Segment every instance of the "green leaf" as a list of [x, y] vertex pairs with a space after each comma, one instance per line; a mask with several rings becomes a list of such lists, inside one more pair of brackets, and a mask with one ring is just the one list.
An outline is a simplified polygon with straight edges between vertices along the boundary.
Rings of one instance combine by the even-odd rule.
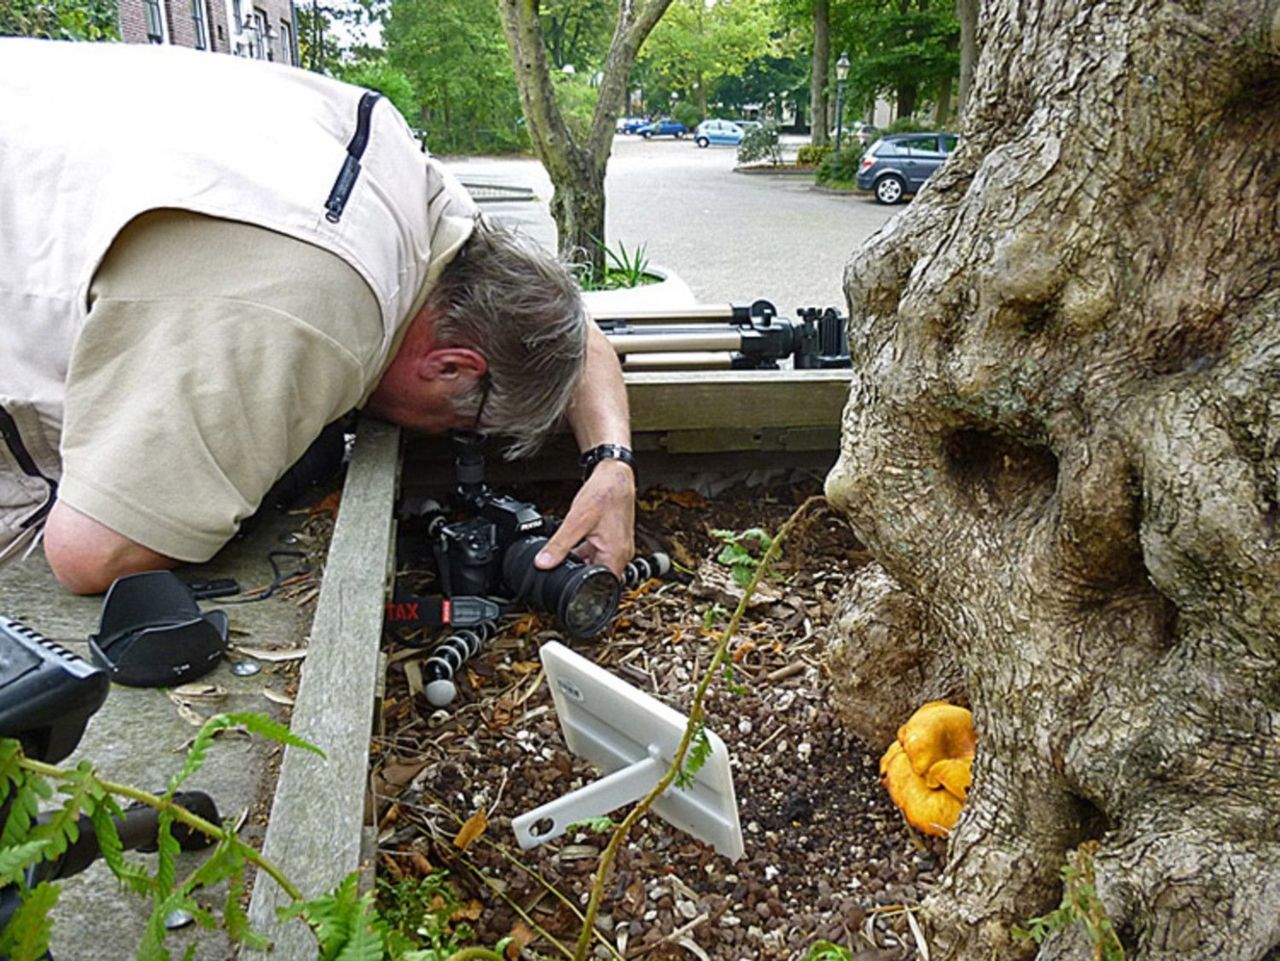
[[692, 787], [695, 782], [697, 773], [705, 764], [712, 752], [712, 746], [703, 721], [698, 721], [683, 765], [675, 780], [676, 786], [686, 789]]
[[173, 891], [176, 877], [176, 860], [180, 850], [180, 845], [173, 835], [173, 812], [168, 810], [160, 810], [157, 819], [157, 836], [156, 841], [158, 852], [154, 888], [156, 900], [167, 899]]
[[44, 859], [44, 852], [52, 844], [49, 839], [30, 841], [0, 850], [0, 887], [17, 882], [22, 878], [27, 867]]
[[59, 887], [47, 882], [43, 882], [24, 894], [9, 923], [0, 934], [0, 954], [12, 961], [41, 961], [47, 953], [52, 929], [52, 920], [49, 916], [59, 896]]
[[285, 726], [258, 712], [235, 712], [213, 716], [208, 720], [197, 734], [188, 752], [183, 768], [169, 780], [166, 796], [171, 797], [182, 783], [202, 768], [210, 748], [219, 732], [226, 729], [239, 726], [267, 739], [313, 752], [324, 758], [324, 753], [321, 749], [293, 733]]
[[124, 849], [118, 833], [115, 818], [124, 816], [117, 803], [108, 794], [88, 802], [88, 813], [94, 828], [102, 858], [112, 872], [133, 891], [140, 896], [146, 896], [150, 891], [150, 877], [144, 869], [125, 860], [123, 856]]

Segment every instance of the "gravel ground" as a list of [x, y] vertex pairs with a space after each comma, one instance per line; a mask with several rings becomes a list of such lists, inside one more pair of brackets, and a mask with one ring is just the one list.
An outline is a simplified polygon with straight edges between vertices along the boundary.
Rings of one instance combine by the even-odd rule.
[[[618, 856], [597, 925], [594, 955], [601, 958], [802, 959], [816, 939], [849, 946], [855, 958], [908, 959], [917, 955], [913, 910], [942, 869], [943, 845], [911, 833], [877, 781], [878, 746], [870, 749], [842, 729], [827, 703], [820, 640], [842, 581], [867, 556], [842, 520], [820, 502], [797, 530], [732, 642], [735, 690], [717, 681], [707, 700], [708, 727], [722, 737], [730, 752], [747, 853], [735, 864], [655, 816], [642, 820]], [[567, 752], [537, 657], [538, 644], [560, 636], [548, 619], [515, 616], [458, 679], [461, 693], [449, 710], [433, 710], [418, 691], [417, 668], [427, 655], [412, 634], [393, 643], [381, 735], [374, 743], [373, 780], [381, 875], [410, 878], [443, 866], [471, 906], [467, 916], [481, 943], [491, 945], [512, 932], [538, 932], [525, 956], [554, 958], [573, 946], [605, 834], [584, 831], [521, 853], [511, 832], [510, 818], [579, 787], [599, 774]], [[718, 563], [717, 529], [774, 531], [819, 484], [811, 480], [783, 487], [730, 490], [709, 501], [691, 491], [651, 491], [642, 496], [638, 525], [642, 547], [664, 547], [683, 569], [664, 582], [650, 582], [628, 595], [610, 633], [578, 650], [683, 712], [740, 595], [726, 567]], [[552, 511], [567, 504], [569, 487], [548, 486], [517, 493]], [[484, 834], [462, 851], [454, 842], [460, 826], [479, 811], [488, 818]]]

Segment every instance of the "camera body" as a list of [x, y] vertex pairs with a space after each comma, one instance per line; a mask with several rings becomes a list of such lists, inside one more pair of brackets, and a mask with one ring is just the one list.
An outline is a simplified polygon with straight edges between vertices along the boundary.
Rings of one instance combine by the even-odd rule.
[[447, 596], [494, 594], [501, 591], [503, 558], [512, 545], [520, 538], [538, 536], [551, 537], [556, 525], [540, 513], [534, 505], [491, 492], [487, 488], [469, 493], [463, 506], [472, 516], [447, 524], [442, 511], [438, 520], [429, 520], [427, 528], [443, 590]]

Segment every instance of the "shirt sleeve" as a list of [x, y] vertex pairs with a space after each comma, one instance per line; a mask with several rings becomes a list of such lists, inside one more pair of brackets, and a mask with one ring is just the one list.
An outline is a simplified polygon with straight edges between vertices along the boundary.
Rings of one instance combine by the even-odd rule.
[[322, 331], [281, 310], [248, 301], [217, 297], [119, 299], [99, 296], [72, 351], [68, 375], [63, 440], [64, 473], [58, 496], [72, 507], [149, 549], [188, 563], [207, 560], [231, 538], [278, 477], [297, 460], [324, 426], [356, 405], [364, 387], [360, 358]]

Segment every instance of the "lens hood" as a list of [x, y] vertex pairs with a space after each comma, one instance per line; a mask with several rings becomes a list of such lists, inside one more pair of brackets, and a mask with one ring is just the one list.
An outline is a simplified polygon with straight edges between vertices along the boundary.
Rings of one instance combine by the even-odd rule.
[[127, 686], [146, 687], [167, 687], [196, 679], [211, 671], [226, 651], [229, 619], [221, 609], [202, 614], [189, 588], [171, 571], [152, 571], [117, 578], [105, 595], [98, 633], [89, 636], [89, 646], [93, 661], [108, 670], [113, 681]]

